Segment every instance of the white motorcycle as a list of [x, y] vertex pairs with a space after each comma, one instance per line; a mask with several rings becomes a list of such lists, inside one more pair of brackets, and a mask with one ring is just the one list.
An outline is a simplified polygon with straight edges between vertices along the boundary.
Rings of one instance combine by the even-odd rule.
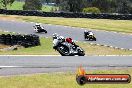
[[73, 56], [77, 55], [80, 56], [84, 56], [85, 54], [84, 50], [80, 47], [78, 47], [80, 46], [76, 47], [70, 43], [66, 42], [65, 39], [60, 37], [61, 36], [55, 36], [57, 37], [53, 37], [53, 49], [57, 50], [62, 56]]
[[41, 32], [47, 33], [47, 32], [44, 28], [40, 26], [41, 27], [32, 26], [34, 27], [34, 31], [37, 33], [43, 33]]

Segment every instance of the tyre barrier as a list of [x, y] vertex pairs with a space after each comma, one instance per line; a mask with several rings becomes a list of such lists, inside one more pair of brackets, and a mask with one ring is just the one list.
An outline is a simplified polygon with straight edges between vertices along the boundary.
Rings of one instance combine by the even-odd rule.
[[20, 45], [26, 48], [34, 46], [39, 46], [40, 45], [40, 41], [39, 36], [33, 34], [25, 35], [17, 35], [5, 34], [1, 34], [0, 37], [0, 44], [9, 45], [13, 45], [11, 46], [16, 45]]
[[117, 14], [113, 13], [102, 13], [98, 14], [88, 13], [80, 13], [66, 12], [49, 12], [37, 11], [33, 11], [19, 10], [8, 10], [0, 9], [0, 14], [12, 15], [16, 15], [29, 16], [34, 16], [49, 17], [58, 17], [73, 18], [84, 18], [99, 19], [107, 19], [122, 20], [132, 20], [132, 14], [121, 14], [115, 13]]

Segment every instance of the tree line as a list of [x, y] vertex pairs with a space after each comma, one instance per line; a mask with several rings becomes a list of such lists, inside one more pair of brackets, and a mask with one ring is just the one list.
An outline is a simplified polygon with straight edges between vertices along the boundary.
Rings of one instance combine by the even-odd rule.
[[84, 8], [91, 8], [93, 7], [99, 9], [100, 12], [103, 13], [128, 13], [126, 14], [132, 13], [132, 0], [52, 0], [56, 2], [59, 7], [60, 5], [61, 10], [63, 11], [78, 12], [82, 12]]
[[[42, 8], [42, 4], [45, 3], [55, 3], [56, 6], [59, 7], [59, 11], [74, 12], [91, 12], [106, 13], [124, 13], [128, 14], [132, 13], [132, 0], [22, 0], [25, 1], [25, 5], [24, 3], [23, 8], [25, 10], [41, 10]], [[10, 4], [10, 5], [16, 0], [0, 0], [1, 5], [7, 9], [7, 5]]]

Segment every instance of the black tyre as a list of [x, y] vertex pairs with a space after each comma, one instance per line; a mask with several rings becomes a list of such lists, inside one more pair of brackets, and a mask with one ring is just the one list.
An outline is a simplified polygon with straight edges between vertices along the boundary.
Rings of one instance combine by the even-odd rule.
[[57, 51], [63, 56], [70, 56], [69, 49], [67, 46], [62, 45], [57, 47]]
[[96, 41], [97, 40], [94, 36], [93, 40]]
[[76, 79], [76, 80], [79, 85], [83, 85], [86, 84], [86, 78], [83, 76], [78, 76]]
[[46, 29], [45, 32], [46, 33], [47, 33]]
[[85, 54], [84, 50], [81, 48], [79, 49], [78, 50], [78, 56], [84, 56]]
[[87, 38], [87, 36], [85, 34], [84, 37], [85, 41]]

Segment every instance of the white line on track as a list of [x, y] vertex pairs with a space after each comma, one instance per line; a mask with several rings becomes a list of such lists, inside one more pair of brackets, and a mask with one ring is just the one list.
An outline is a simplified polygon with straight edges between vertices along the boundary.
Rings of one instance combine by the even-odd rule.
[[111, 57], [120, 56], [127, 57], [125, 56], [130, 56], [131, 58], [132, 55], [92, 55], [95, 56], [104, 56]]
[[34, 22], [29, 22], [32, 23], [36, 23]]
[[[24, 57], [22, 56], [29, 57], [46, 57], [44, 56], [49, 57], [58, 57], [59, 56], [60, 57], [62, 55], [0, 55], [0, 57], [15, 57], [13, 56], [20, 57]], [[111, 56], [109, 57], [114, 56], [132, 56], [132, 55], [91, 55], [94, 56], [108, 56], [106, 57]], [[84, 55], [87, 56], [89, 55]]]
[[57, 57], [62, 55], [0, 55], [0, 57], [1, 57], [5, 56], [4, 57], [8, 56], [15, 57], [13, 56], [19, 57], [28, 56], [31, 57], [29, 56], [39, 57], [37, 56], [41, 57], [45, 56], [50, 57], [52, 56]]
[[0, 68], [17, 68], [22, 66], [0, 66]]

